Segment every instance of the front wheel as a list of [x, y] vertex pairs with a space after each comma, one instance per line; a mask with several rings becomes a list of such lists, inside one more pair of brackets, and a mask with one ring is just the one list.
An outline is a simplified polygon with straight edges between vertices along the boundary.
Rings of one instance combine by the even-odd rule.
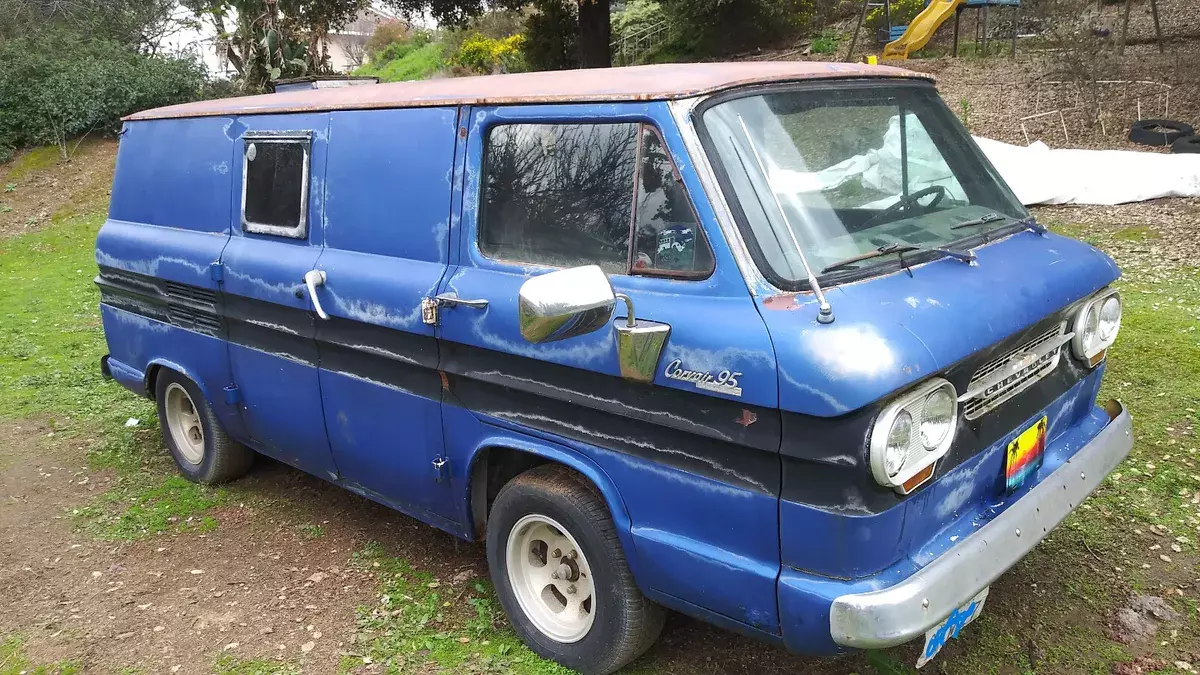
[[576, 473], [560, 465], [543, 465], [516, 477], [498, 494], [487, 523], [487, 549], [489, 565], [498, 596], [517, 634], [539, 655], [590, 675], [602, 675], [613, 672], [643, 653], [656, 641], [665, 620], [665, 611], [645, 597], [635, 584], [605, 502], [592, 485]]

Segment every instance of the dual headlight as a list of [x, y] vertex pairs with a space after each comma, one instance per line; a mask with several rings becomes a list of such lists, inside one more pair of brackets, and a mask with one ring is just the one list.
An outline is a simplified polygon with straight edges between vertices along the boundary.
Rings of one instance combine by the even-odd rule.
[[874, 478], [882, 485], [894, 488], [906, 495], [931, 477], [937, 460], [944, 456], [951, 446], [957, 421], [957, 396], [952, 384], [943, 378], [932, 378], [892, 401], [881, 413], [873, 429], [870, 441], [870, 462]]
[[[945, 379], [934, 377], [903, 394], [887, 405], [878, 418], [871, 434], [869, 453], [872, 472], [876, 482], [907, 495], [932, 477], [937, 461], [947, 453], [953, 441], [957, 418], [957, 394], [953, 385]], [[1104, 289], [1081, 303], [1074, 320], [1071, 346], [1076, 356], [1094, 366], [1103, 360], [1107, 349], [1113, 344], [1119, 330], [1122, 311], [1120, 296], [1114, 289]]]
[[1073, 328], [1072, 350], [1076, 356], [1094, 366], [1104, 359], [1106, 351], [1114, 342], [1120, 327], [1122, 306], [1119, 294], [1115, 290], [1107, 289], [1084, 301], [1075, 318]]

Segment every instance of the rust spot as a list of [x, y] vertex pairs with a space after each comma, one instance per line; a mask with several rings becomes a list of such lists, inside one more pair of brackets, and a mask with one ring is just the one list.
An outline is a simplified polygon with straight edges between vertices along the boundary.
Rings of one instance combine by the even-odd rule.
[[460, 127], [458, 133], [459, 133], [459, 137], [465, 139], [467, 136], [467, 130], [465, 126], [464, 127]]
[[795, 310], [800, 306], [796, 301], [799, 295], [792, 293], [790, 294], [784, 294], [776, 295], [765, 298], [763, 304], [766, 309], [775, 310]]
[[439, 370], [442, 388], [445, 392], [450, 390], [450, 386], [448, 378], [444, 371]]
[[744, 408], [741, 415], [735, 422], [745, 428], [751, 425], [757, 421], [757, 414]]

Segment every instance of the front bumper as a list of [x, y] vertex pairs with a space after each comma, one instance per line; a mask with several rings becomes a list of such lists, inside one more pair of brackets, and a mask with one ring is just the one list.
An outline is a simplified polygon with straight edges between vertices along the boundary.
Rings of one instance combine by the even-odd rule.
[[993, 582], [1028, 553], [1081, 503], [1130, 452], [1133, 441], [1130, 416], [1119, 403], [1109, 402], [1110, 423], [1086, 445], [999, 515], [941, 556], [905, 580], [884, 589], [840, 596], [835, 599], [830, 610], [830, 634], [838, 645], [857, 648], [882, 648], [903, 643], [922, 635]]

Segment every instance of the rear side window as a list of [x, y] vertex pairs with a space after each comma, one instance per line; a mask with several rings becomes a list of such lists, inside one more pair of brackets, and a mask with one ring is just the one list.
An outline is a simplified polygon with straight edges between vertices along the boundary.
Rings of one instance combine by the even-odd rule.
[[242, 203], [242, 221], [244, 230], [248, 232], [295, 238], [305, 238], [307, 234], [308, 179], [312, 136], [307, 132], [289, 132], [285, 134], [246, 134], [244, 141], [244, 173]]
[[657, 132], [647, 124], [517, 124], [492, 127], [486, 141], [479, 235], [480, 251], [490, 258], [556, 267], [596, 264], [610, 274], [649, 274], [690, 277], [707, 276], [712, 270], [712, 255], [684, 189]]

